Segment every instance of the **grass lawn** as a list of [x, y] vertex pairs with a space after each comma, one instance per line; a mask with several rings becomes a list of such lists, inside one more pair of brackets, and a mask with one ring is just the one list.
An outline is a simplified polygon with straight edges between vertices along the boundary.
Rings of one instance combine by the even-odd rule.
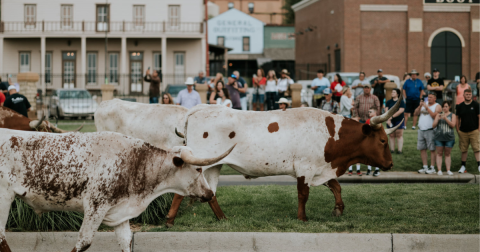
[[219, 196], [218, 201], [229, 220], [217, 221], [207, 202], [203, 204], [196, 202], [192, 205], [188, 205], [188, 200], [184, 200], [178, 214], [173, 228], [167, 229], [163, 226], [144, 226], [143, 231], [157, 232], [166, 231], [174, 231], [245, 232], [303, 232], [308, 233], [331, 232], [364, 233], [415, 233], [438, 234], [479, 234], [479, 186], [470, 184], [397, 184], [375, 185], [359, 185], [343, 186], [342, 191], [345, 206], [344, 215], [340, 217], [332, 217], [331, 213], [334, 207], [334, 198], [330, 190], [323, 186], [311, 188], [306, 208], [308, 223], [297, 220], [297, 191], [295, 186], [238, 186], [220, 187], [217, 192]]
[[[392, 154], [394, 165], [392, 171], [416, 171], [422, 168], [422, 162], [420, 156], [420, 152], [416, 149], [417, 143], [417, 130], [412, 130], [411, 127], [412, 121], [410, 118], [407, 129], [408, 130], [404, 130], [404, 146], [402, 155], [396, 154]], [[458, 134], [456, 137], [456, 142], [451, 154], [452, 160], [452, 171], [457, 172], [461, 165], [461, 153], [458, 146]], [[471, 148], [470, 146], [467, 161], [467, 172], [474, 174], [479, 174], [478, 167]], [[73, 130], [80, 126], [83, 121], [81, 120], [60, 120], [58, 126], [59, 127], [65, 130]], [[239, 173], [225, 164], [221, 170], [221, 175], [239, 175]], [[94, 125], [92, 120], [87, 120], [82, 132], [92, 132], [96, 131], [95, 125]], [[442, 170], [446, 172], [445, 162], [443, 162]], [[364, 171], [368, 168], [364, 165], [362, 165], [362, 170]], [[430, 166], [430, 161], [427, 162]], [[428, 160], [430, 160], [429, 156]]]

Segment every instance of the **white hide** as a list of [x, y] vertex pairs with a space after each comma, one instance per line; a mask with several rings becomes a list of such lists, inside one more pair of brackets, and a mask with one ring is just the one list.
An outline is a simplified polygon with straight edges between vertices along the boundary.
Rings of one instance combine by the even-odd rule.
[[184, 107], [175, 105], [147, 104], [123, 101], [118, 99], [102, 102], [95, 113], [95, 125], [98, 132], [107, 131], [117, 132], [126, 135], [141, 139], [147, 141], [157, 147], [165, 149], [171, 148], [175, 146], [183, 146], [183, 139], [175, 135], [174, 128], [181, 130], [184, 126], [184, 118], [188, 110]]

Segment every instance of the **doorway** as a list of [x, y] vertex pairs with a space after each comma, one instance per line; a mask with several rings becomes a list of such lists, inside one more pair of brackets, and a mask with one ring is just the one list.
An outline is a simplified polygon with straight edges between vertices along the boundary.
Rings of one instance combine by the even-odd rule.
[[76, 52], [72, 51], [68, 51], [70, 52], [63, 52], [62, 55], [62, 80], [63, 88], [67, 89], [71, 89], [76, 87], [76, 80], [75, 76], [76, 72]]
[[185, 53], [183, 52], [176, 52], [174, 53], [175, 65], [175, 70], [174, 68], [175, 76], [175, 84], [183, 84], [185, 81]]
[[456, 75], [459, 78], [462, 74], [462, 45], [460, 40], [456, 34], [452, 32], [442, 32], [436, 35], [432, 42], [431, 51], [431, 69], [437, 68], [440, 72], [440, 77], [450, 80], [455, 80]]

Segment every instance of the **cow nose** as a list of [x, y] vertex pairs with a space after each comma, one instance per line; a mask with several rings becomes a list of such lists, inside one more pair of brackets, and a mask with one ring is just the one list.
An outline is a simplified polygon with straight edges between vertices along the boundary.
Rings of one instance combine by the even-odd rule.
[[204, 202], [210, 201], [213, 197], [213, 195], [214, 195], [212, 190], [207, 190], [205, 194], [201, 197], [201, 201]]

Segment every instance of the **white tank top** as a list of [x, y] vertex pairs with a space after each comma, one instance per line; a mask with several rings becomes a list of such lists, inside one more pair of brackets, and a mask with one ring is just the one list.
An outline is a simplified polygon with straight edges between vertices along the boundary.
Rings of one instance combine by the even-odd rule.
[[[418, 121], [418, 126], [420, 130], [425, 130], [432, 129], [433, 127], [433, 122], [434, 120], [430, 115], [427, 110], [423, 107], [422, 107], [420, 112], [419, 123]], [[429, 106], [429, 109], [434, 112], [435, 112], [436, 106], [440, 104], [435, 103], [434, 105]]]

